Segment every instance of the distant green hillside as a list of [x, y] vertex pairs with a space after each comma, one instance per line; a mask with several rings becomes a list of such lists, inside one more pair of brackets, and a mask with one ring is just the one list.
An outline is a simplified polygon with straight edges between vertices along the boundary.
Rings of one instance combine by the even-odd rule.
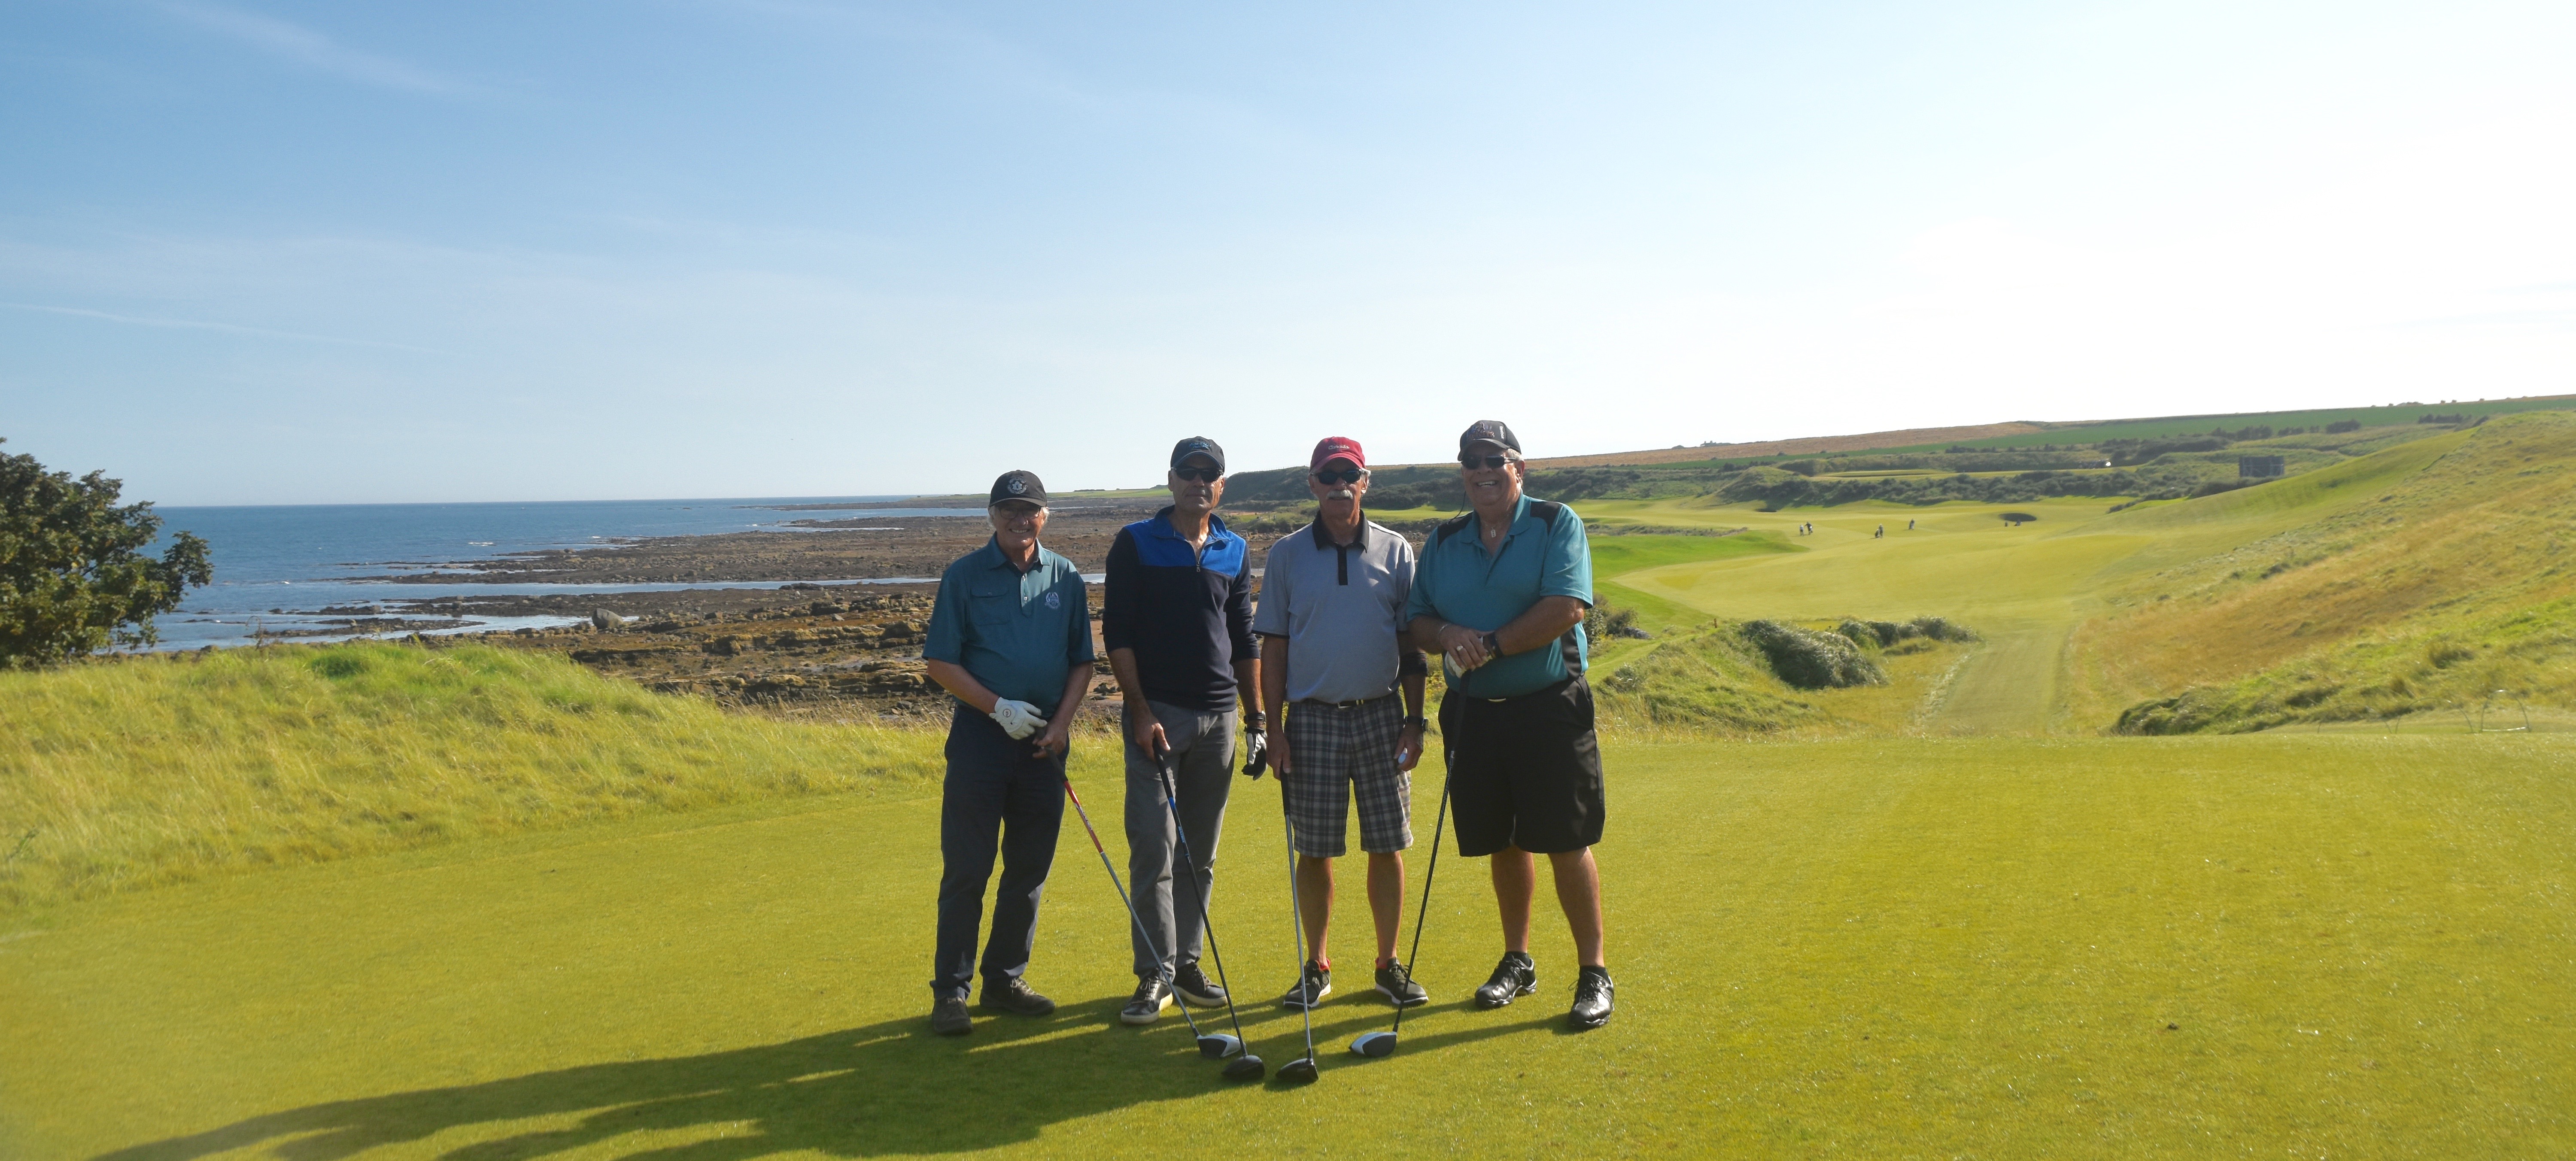
[[[1528, 483], [1532, 493], [1560, 500], [1712, 498], [1771, 507], [1829, 507], [1868, 501], [1926, 505], [1948, 502], [2015, 503], [2054, 497], [2177, 499], [2241, 487], [2237, 460], [2244, 455], [2280, 455], [2293, 475], [2402, 443], [2525, 411], [2576, 409], [2576, 395], [2487, 402], [2210, 415], [2050, 425], [2049, 430], [1938, 446], [1884, 449], [1864, 453], [1697, 460], [1667, 463], [1556, 468], [1538, 465]], [[1372, 477], [1370, 503], [1377, 509], [1456, 511], [1462, 502], [1455, 468], [1437, 464], [1380, 467]], [[1303, 467], [1237, 473], [1228, 479], [1227, 504], [1243, 510], [1296, 509], [1311, 504]]]

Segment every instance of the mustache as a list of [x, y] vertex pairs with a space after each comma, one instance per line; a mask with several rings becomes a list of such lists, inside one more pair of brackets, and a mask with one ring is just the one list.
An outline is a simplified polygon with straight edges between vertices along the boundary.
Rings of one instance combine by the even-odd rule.
[[1355, 498], [1355, 490], [1345, 487], [1331, 490], [1326, 495], [1325, 499], [1336, 500], [1347, 500]]

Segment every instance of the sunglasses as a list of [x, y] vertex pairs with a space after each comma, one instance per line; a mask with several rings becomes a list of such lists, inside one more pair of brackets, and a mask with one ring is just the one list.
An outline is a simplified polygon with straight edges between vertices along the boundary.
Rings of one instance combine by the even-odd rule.
[[1181, 466], [1170, 469], [1176, 478], [1186, 481], [1212, 484], [1222, 478], [1223, 474], [1220, 470], [1210, 467]]
[[1471, 470], [1480, 468], [1487, 469], [1500, 469], [1506, 464], [1515, 461], [1517, 457], [1507, 455], [1493, 454], [1477, 455], [1469, 454], [1458, 457], [1462, 467]]
[[1353, 484], [1366, 477], [1367, 471], [1354, 468], [1338, 470], [1329, 469], [1313, 473], [1313, 478], [1327, 485], [1342, 485]]

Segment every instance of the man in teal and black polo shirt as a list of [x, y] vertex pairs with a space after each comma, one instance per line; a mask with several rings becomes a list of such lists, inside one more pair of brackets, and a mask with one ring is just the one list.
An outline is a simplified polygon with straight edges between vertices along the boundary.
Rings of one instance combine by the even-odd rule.
[[1052, 1013], [1056, 1006], [1022, 979], [1032, 951], [1037, 912], [1060, 830], [1069, 730], [1091, 676], [1094, 657], [1085, 585], [1074, 564], [1038, 543], [1047, 519], [1046, 492], [1035, 474], [1015, 470], [996, 479], [988, 504], [994, 539], [947, 567], [940, 582], [923, 652], [930, 675], [957, 700], [946, 743], [941, 820], [942, 876], [939, 889], [932, 1027], [943, 1035], [965, 1035], [972, 1027], [965, 1000], [978, 966], [975, 948], [984, 891], [999, 845], [1002, 868], [990, 938], [980, 961], [984, 1007], [1033, 1016]]
[[[1223, 495], [1224, 451], [1210, 438], [1180, 440], [1170, 455], [1167, 482], [1173, 502], [1151, 518], [1121, 528], [1107, 553], [1102, 638], [1123, 696], [1126, 777], [1125, 826], [1130, 845], [1130, 886], [1142, 929], [1133, 936], [1137, 990], [1119, 1017], [1128, 1024], [1150, 1024], [1178, 997], [1197, 1006], [1223, 1005], [1229, 997], [1198, 967], [1204, 934], [1201, 905], [1209, 889], [1230, 787], [1239, 701], [1247, 728], [1259, 732], [1260, 650], [1252, 632], [1251, 575], [1248, 545], [1213, 514]], [[1166, 809], [1162, 768], [1167, 762], [1174, 781], [1172, 798], [1186, 832], [1189, 860], [1180, 860], [1172, 812]]]
[[1592, 601], [1591, 566], [1583, 523], [1569, 507], [1524, 496], [1525, 465], [1516, 435], [1500, 421], [1477, 421], [1460, 436], [1461, 473], [1471, 511], [1437, 526], [1422, 551], [1407, 611], [1409, 637], [1416, 647], [1443, 655], [1448, 685], [1439, 711], [1461, 855], [1490, 856], [1506, 954], [1474, 998], [1479, 1008], [1497, 1008], [1535, 991], [1536, 974], [1528, 943], [1537, 853], [1549, 857], [1558, 898], [1576, 945], [1579, 970], [1569, 1022], [1577, 1028], [1599, 1027], [1612, 1016], [1613, 984], [1605, 966], [1599, 876], [1591, 851], [1603, 832], [1604, 790], [1591, 693], [1583, 678], [1587, 649], [1581, 622]]

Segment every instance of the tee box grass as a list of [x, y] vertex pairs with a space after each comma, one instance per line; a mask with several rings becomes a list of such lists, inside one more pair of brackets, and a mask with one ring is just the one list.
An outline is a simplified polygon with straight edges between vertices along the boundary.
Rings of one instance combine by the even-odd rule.
[[[1030, 978], [1065, 1005], [1054, 1018], [983, 1017], [963, 1040], [925, 1029], [938, 806], [932, 793], [806, 798], [787, 811], [730, 807], [236, 876], [70, 905], [0, 943], [0, 1155], [43, 1158], [738, 1157], [969, 1153], [1135, 1155], [2563, 1156], [2576, 1147], [2571, 826], [2576, 826], [2576, 740], [2556, 737], [2268, 737], [1613, 744], [1604, 871], [1619, 1014], [1596, 1033], [1562, 1031], [1574, 969], [1560, 923], [1541, 903], [1538, 995], [1489, 1014], [1462, 1003], [1499, 950], [1480, 863], [1444, 858], [1418, 969], [1434, 1000], [1408, 1019], [1395, 1057], [1365, 1062], [1340, 1046], [1391, 1017], [1365, 990], [1365, 919], [1346, 889], [1335, 939], [1348, 983], [1315, 1015], [1323, 1075], [1313, 1087], [1226, 1086], [1177, 1020], [1126, 1028], [1127, 920], [1068, 816]], [[1272, 782], [1237, 782], [1215, 892], [1215, 925], [1255, 1050], [1275, 1064], [1301, 1052], [1297, 1020], [1271, 1003], [1295, 965]], [[1076, 775], [1095, 814], [1117, 815], [1118, 776], [1090, 753]], [[1439, 787], [1429, 771], [1413, 787], [1426, 822]]]

